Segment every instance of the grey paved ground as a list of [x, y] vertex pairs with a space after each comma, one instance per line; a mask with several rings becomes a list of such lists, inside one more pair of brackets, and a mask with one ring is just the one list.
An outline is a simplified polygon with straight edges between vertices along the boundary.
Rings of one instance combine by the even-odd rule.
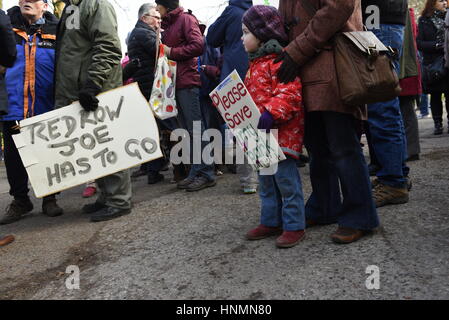
[[[0, 299], [266, 299], [449, 299], [449, 134], [438, 137], [431, 136], [432, 124], [429, 119], [419, 121], [422, 128], [422, 161], [410, 163], [414, 186], [409, 204], [379, 209], [382, 226], [376, 234], [349, 246], [339, 246], [330, 242], [329, 235], [336, 226], [319, 227], [308, 231], [306, 241], [291, 250], [275, 249], [274, 238], [250, 243], [243, 238], [246, 231], [258, 223], [259, 200], [257, 196], [240, 195], [238, 180], [235, 175], [225, 175], [219, 179], [218, 186], [199, 193], [190, 194], [178, 191], [169, 183], [170, 175], [163, 184], [149, 188], [142, 179], [134, 183], [135, 209], [131, 215], [106, 223], [92, 224], [80, 212], [80, 207], [88, 202], [80, 197], [81, 187], [64, 193], [61, 203], [67, 213], [62, 217], [51, 219], [40, 214], [40, 201], [34, 199], [35, 211], [24, 220], [9, 226], [0, 226], [0, 234], [13, 233], [17, 238], [15, 243], [0, 249]], [[65, 285], [67, 265], [78, 265], [81, 271], [80, 290], [69, 291]], [[366, 267], [376, 265], [380, 270], [380, 290], [368, 290], [365, 285]], [[8, 187], [1, 167], [0, 188], [0, 211], [9, 204]], [[306, 197], [311, 193], [307, 169], [301, 169]]]

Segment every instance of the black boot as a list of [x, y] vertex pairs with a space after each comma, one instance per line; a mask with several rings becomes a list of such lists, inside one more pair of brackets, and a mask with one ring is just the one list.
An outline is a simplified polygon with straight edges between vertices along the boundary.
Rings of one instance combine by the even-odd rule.
[[58, 206], [56, 200], [55, 196], [48, 196], [48, 197], [43, 198], [42, 209], [43, 214], [49, 217], [55, 217], [59, 216], [63, 214], [63, 209]]
[[443, 134], [443, 127], [442, 120], [440, 119], [436, 119], [434, 120], [435, 126], [434, 135], [439, 135]]

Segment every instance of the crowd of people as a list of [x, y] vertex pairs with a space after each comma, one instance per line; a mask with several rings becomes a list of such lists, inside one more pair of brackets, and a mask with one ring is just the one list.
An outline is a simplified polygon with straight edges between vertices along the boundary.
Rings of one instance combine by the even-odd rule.
[[[235, 69], [241, 76], [260, 112], [258, 130], [278, 130], [278, 142], [286, 158], [273, 175], [261, 175], [248, 163], [228, 167], [240, 177], [242, 192], [249, 195], [259, 191], [261, 202], [260, 225], [246, 233], [247, 240], [258, 240], [277, 235], [276, 245], [281, 248], [291, 248], [304, 239], [306, 228], [326, 224], [338, 224], [338, 229], [330, 236], [335, 243], [347, 244], [358, 240], [379, 226], [377, 207], [407, 203], [412, 185], [407, 161], [420, 160], [418, 117], [414, 107], [420, 106], [420, 119], [428, 116], [428, 93], [437, 136], [443, 133], [443, 94], [449, 98], [449, 33], [444, 31], [449, 25], [446, 0], [428, 0], [417, 24], [414, 11], [405, 0], [280, 0], [279, 9], [270, 6], [253, 5], [252, 0], [232, 0], [218, 19], [208, 27], [175, 0], [158, 0], [141, 6], [135, 28], [128, 34], [126, 56], [123, 61], [114, 8], [107, 0], [64, 0], [67, 6], [59, 19], [48, 11], [47, 0], [19, 0], [18, 6], [9, 9], [7, 14], [0, 10], [0, 66], [0, 108], [4, 147], [4, 158], [12, 200], [0, 222], [6, 224], [15, 222], [34, 209], [28, 194], [28, 177], [12, 136], [20, 132], [19, 121], [78, 102], [87, 113], [98, 109], [98, 94], [136, 81], [144, 97], [149, 101], [152, 91], [160, 44], [166, 57], [177, 62], [176, 93], [178, 117], [157, 121], [161, 136], [166, 138], [173, 129], [184, 128], [194, 137], [194, 122], [201, 123], [201, 136], [209, 127], [224, 132], [226, 125], [208, 94]], [[340, 94], [332, 39], [340, 32], [361, 31], [373, 5], [380, 9], [379, 24], [370, 29], [386, 46], [394, 49], [391, 59], [401, 82], [402, 93], [393, 100], [356, 106], [345, 105]], [[143, 165], [133, 173], [122, 171], [87, 184], [83, 196], [88, 197], [98, 193], [96, 201], [83, 207], [82, 211], [95, 223], [130, 214], [132, 206], [132, 177], [146, 176], [149, 185], [164, 181], [163, 171], [169, 164], [169, 152], [164, 152], [166, 156]], [[173, 166], [174, 179], [179, 189], [194, 192], [217, 185], [216, 178], [224, 169], [218, 164], [196, 163], [189, 162]], [[308, 155], [312, 193], [305, 202], [298, 165], [305, 159], [303, 145]], [[42, 211], [45, 216], [54, 217], [64, 214], [54, 195], [43, 198]], [[367, 164], [360, 144], [363, 133], [367, 137], [371, 162]], [[69, 27], [74, 5], [79, 13], [79, 28]], [[173, 144], [169, 139], [162, 139], [163, 150], [170, 150]], [[12, 242], [13, 236], [0, 237], [0, 246]], [[207, 145], [202, 141], [201, 154]]]

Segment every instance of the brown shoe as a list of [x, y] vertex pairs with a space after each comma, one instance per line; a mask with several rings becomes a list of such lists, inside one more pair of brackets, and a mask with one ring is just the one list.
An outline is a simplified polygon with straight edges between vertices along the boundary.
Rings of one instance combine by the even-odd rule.
[[331, 234], [331, 238], [335, 243], [342, 244], [348, 244], [354, 242], [358, 240], [364, 236], [370, 233], [370, 231], [360, 230], [350, 228], [342, 227], [339, 226], [335, 233]]
[[276, 246], [279, 248], [290, 248], [295, 246], [305, 238], [305, 232], [304, 230], [300, 230], [298, 231], [284, 231], [280, 237], [276, 240]]
[[0, 236], [0, 247], [7, 245], [11, 243], [15, 240], [14, 236], [10, 235], [6, 236]]
[[259, 240], [278, 235], [282, 233], [282, 229], [279, 227], [268, 227], [261, 224], [256, 228], [250, 231], [246, 234], [246, 238], [249, 240]]
[[409, 202], [409, 193], [407, 188], [395, 188], [384, 184], [378, 181], [373, 190], [373, 199], [377, 208], [380, 207], [391, 204], [403, 204]]

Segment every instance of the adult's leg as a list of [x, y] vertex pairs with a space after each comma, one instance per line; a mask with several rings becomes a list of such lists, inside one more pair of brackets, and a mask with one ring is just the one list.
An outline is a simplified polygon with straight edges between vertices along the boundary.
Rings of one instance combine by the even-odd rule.
[[10, 187], [10, 195], [17, 199], [22, 200], [28, 199], [29, 188], [28, 187], [28, 176], [19, 153], [12, 138], [13, 135], [21, 132], [13, 127], [17, 124], [13, 121], [5, 121], [3, 125], [4, 153], [4, 158], [7, 176]]
[[421, 149], [420, 151], [420, 147], [418, 121], [415, 111], [415, 107], [414, 103], [415, 99], [415, 96], [404, 96], [400, 98], [400, 104], [401, 112], [405, 126], [405, 128], [407, 139], [407, 149], [408, 153], [407, 155], [407, 159], [414, 156], [419, 156]]
[[306, 113], [305, 130], [305, 144], [309, 154], [310, 160], [310, 176], [312, 187], [312, 193], [306, 204], [305, 210], [306, 214], [306, 219], [322, 224], [329, 224], [336, 223], [342, 206], [339, 181], [335, 169], [332, 165], [330, 160], [329, 141], [328, 143], [323, 116], [323, 112], [311, 112]]
[[[178, 103], [179, 103], [183, 121], [184, 122], [184, 126], [188, 131], [191, 141], [191, 157], [190, 157], [192, 166], [190, 171], [189, 178], [193, 178], [199, 175], [203, 176], [210, 181], [215, 180], [214, 165], [212, 164], [205, 164], [202, 155], [204, 149], [208, 142], [202, 140], [205, 131], [203, 118], [202, 116], [199, 99], [199, 88], [192, 88], [190, 89], [181, 89], [177, 90], [176, 97]], [[201, 140], [199, 154], [194, 155], [195, 149], [192, 145]], [[200, 130], [193, 129], [195, 124], [196, 128], [200, 128]]]
[[420, 109], [420, 115], [423, 116], [427, 116], [429, 113], [429, 101], [428, 94], [422, 94], [420, 97], [420, 101], [419, 105]]
[[431, 95], [431, 103], [432, 117], [434, 122], [435, 128], [434, 135], [438, 135], [443, 133], [443, 126], [442, 121], [443, 113], [443, 109], [442, 94], [440, 93], [434, 93], [432, 94]]
[[[372, 138], [373, 147], [381, 167], [377, 174], [378, 179], [383, 184], [395, 188], [403, 188], [407, 185], [405, 176], [408, 175], [409, 169], [405, 163], [407, 156], [406, 136], [400, 108], [399, 98], [390, 101], [368, 105], [368, 121]], [[396, 25], [381, 25], [381, 28], [372, 30], [376, 35], [384, 44], [397, 49], [400, 53], [402, 49], [404, 27]], [[397, 58], [394, 62], [396, 70], [399, 70], [399, 62]]]
[[100, 194], [97, 200], [98, 203], [105, 205], [109, 207], [121, 209], [131, 209], [132, 188], [129, 170], [126, 170], [101, 178], [96, 181], [100, 191]]
[[371, 183], [369, 177], [368, 170], [356, 130], [356, 120], [350, 115], [332, 112], [323, 112], [324, 125], [330, 154], [329, 159], [334, 168], [340, 182], [343, 200], [341, 209], [339, 213], [338, 222], [339, 226], [349, 228], [360, 230], [371, 230], [379, 226], [379, 222], [372, 195]]

